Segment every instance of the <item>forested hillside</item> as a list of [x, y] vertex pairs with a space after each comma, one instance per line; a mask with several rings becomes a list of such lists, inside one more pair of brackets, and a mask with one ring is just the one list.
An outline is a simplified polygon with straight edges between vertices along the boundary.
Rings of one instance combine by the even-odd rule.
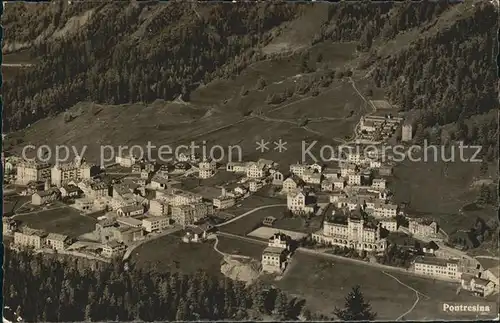
[[[203, 272], [192, 275], [184, 275], [180, 273], [162, 274], [133, 270], [125, 271], [121, 263], [117, 262], [112, 264], [94, 263], [92, 267], [83, 259], [64, 260], [45, 255], [28, 252], [16, 252], [5, 249], [4, 272], [7, 278], [4, 282], [4, 303], [14, 309], [18, 308], [24, 320], [28, 322], [113, 321], [130, 321], [134, 320], [155, 321], [176, 321], [233, 319], [238, 320], [257, 318], [273, 313], [278, 320], [296, 319], [304, 304], [278, 290], [266, 288], [261, 283], [246, 289], [244, 283], [235, 282], [227, 278], [223, 279], [212, 277]], [[312, 317], [320, 320], [322, 317]]]
[[[266, 58], [261, 49], [278, 37], [292, 31], [299, 32], [314, 16], [304, 15], [322, 4], [251, 3], [170, 3], [166, 4], [105, 2], [75, 3], [58, 2], [51, 4], [28, 5], [22, 4], [9, 5], [1, 21], [7, 32], [3, 52], [26, 47], [38, 62], [33, 69], [20, 71], [16, 78], [4, 82], [4, 127], [9, 131], [21, 129], [40, 119], [63, 111], [83, 100], [106, 104], [120, 104], [138, 102], [151, 102], [157, 99], [173, 100], [180, 95], [187, 102], [192, 89], [216, 79], [230, 79], [241, 72], [251, 63]], [[348, 2], [326, 5], [327, 17], [309, 40], [309, 45], [358, 41], [356, 69], [366, 71], [376, 87], [382, 89], [391, 103], [412, 116], [416, 141], [430, 140], [434, 142], [460, 140], [485, 146], [484, 152], [491, 161], [498, 153], [496, 111], [498, 107], [495, 59], [496, 55], [497, 7], [487, 1], [468, 1], [459, 4], [426, 1], [397, 3]]]
[[[279, 6], [266, 3], [231, 6], [220, 4], [203, 4], [176, 2], [159, 5], [132, 3], [109, 2], [96, 6], [82, 4], [85, 8], [73, 9], [81, 4], [59, 4], [59, 14], [44, 13], [46, 17], [41, 22], [49, 25], [49, 29], [54, 30], [71, 14], [77, 14], [85, 9], [93, 11], [84, 25], [68, 33], [67, 37], [55, 39], [49, 37], [34, 43], [30, 48], [31, 55], [42, 61], [32, 70], [20, 73], [15, 79], [4, 84], [4, 101], [8, 102], [4, 114], [4, 127], [9, 130], [19, 129], [41, 118], [60, 112], [82, 100], [113, 104], [144, 101], [150, 102], [158, 98], [172, 99], [182, 94], [186, 96], [192, 88], [203, 82], [208, 82], [216, 77], [229, 77], [240, 70], [249, 62], [258, 58], [258, 53], [252, 49], [264, 43], [266, 32], [284, 21], [292, 19], [302, 6]], [[9, 10], [4, 27], [9, 30], [9, 19], [13, 19], [13, 12], [20, 12], [23, 8]], [[11, 42], [17, 41], [22, 42], [34, 35], [21, 33], [19, 41], [13, 33]], [[14, 31], [22, 27], [12, 22]], [[50, 5], [39, 5], [49, 9]]]

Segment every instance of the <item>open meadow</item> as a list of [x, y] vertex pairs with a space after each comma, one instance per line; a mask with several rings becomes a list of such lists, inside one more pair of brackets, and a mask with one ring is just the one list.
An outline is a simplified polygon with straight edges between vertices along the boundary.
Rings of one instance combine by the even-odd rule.
[[16, 215], [15, 219], [20, 221], [25, 225], [32, 228], [42, 230], [48, 233], [55, 233], [64, 234], [73, 237], [77, 237], [85, 233], [92, 232], [95, 228], [95, 224], [97, 221], [92, 217], [80, 214], [76, 209], [66, 206], [50, 210], [41, 210], [33, 213]]
[[137, 268], [141, 269], [154, 270], [158, 272], [170, 272], [193, 273], [199, 270], [203, 270], [215, 275], [220, 275], [220, 269], [222, 258], [213, 248], [214, 241], [208, 241], [204, 243], [184, 243], [181, 239], [184, 232], [180, 231], [169, 235], [158, 238], [143, 244], [133, 251], [130, 259], [130, 263]]
[[[309, 307], [313, 310], [331, 315], [335, 307], [342, 307], [344, 303], [344, 298], [355, 284], [359, 284], [366, 300], [370, 302], [379, 320], [395, 320], [404, 314], [404, 319], [409, 320], [438, 319], [459, 319], [460, 317], [445, 314], [440, 311], [441, 302], [472, 302], [477, 301], [476, 297], [463, 293], [456, 295], [457, 285], [398, 273], [388, 272], [392, 276], [396, 277], [402, 284], [394, 278], [386, 274], [380, 269], [338, 260], [332, 260], [301, 253], [297, 253], [292, 257], [292, 262], [283, 279], [274, 283], [278, 286], [288, 292], [305, 298]], [[417, 300], [416, 292], [403, 285], [407, 285], [420, 292], [419, 299], [414, 308], [411, 308]]]
[[436, 162], [430, 150], [428, 161], [415, 161], [406, 160], [394, 167], [394, 175], [390, 181], [389, 187], [394, 194], [395, 202], [400, 203], [408, 203], [407, 211], [409, 215], [430, 217], [438, 221], [441, 227], [448, 233], [461, 229], [470, 228], [475, 222], [477, 216], [481, 217], [486, 221], [495, 216], [494, 210], [490, 209], [467, 210], [464, 206], [475, 201], [479, 192], [478, 187], [473, 184], [480, 178], [479, 163], [456, 160], [452, 162], [445, 162], [438, 159]]

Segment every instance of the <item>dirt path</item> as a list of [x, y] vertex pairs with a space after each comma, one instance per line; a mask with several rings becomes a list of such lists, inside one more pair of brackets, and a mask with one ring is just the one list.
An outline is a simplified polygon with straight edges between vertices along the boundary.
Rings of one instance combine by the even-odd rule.
[[131, 254], [135, 249], [143, 244], [144, 244], [159, 238], [176, 232], [181, 230], [183, 228], [181, 227], [173, 227], [167, 229], [163, 232], [152, 237], [141, 240], [129, 246], [128, 247], [123, 257], [123, 261], [127, 261], [129, 258]]
[[287, 205], [285, 204], [274, 204], [270, 205], [266, 205], [255, 208], [240, 215], [223, 223], [217, 225], [219, 228], [238, 220], [248, 215], [260, 210], [275, 207], [282, 207]]
[[217, 248], [219, 242], [218, 237], [219, 236], [215, 235], [215, 242], [213, 246], [213, 249], [218, 253], [219, 253], [225, 260], [227, 256], [228, 258], [228, 254], [225, 253], [221, 251]]
[[422, 293], [410, 286], [402, 282], [397, 278], [390, 274], [384, 271], [382, 271], [384, 274], [392, 278], [398, 282], [400, 284], [415, 292], [416, 299], [414, 303], [411, 308], [404, 313], [399, 316], [394, 320], [401, 320], [403, 317], [412, 312], [417, 305], [420, 300], [420, 296], [422, 296], [426, 298], [426, 299], [430, 299], [430, 297]]

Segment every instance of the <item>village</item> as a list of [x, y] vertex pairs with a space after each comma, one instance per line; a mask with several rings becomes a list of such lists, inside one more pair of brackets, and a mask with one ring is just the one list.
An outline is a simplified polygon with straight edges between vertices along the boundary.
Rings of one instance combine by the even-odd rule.
[[[457, 288], [482, 296], [489, 296], [499, 291], [498, 266], [487, 268], [476, 260], [446, 245], [446, 234], [435, 220], [409, 215], [403, 206], [392, 201], [393, 192], [388, 189], [394, 164], [381, 158], [375, 151], [367, 157], [358, 151], [347, 155], [345, 159], [331, 165], [296, 163], [281, 165], [271, 160], [261, 159], [254, 161], [221, 163], [187, 154], [180, 154], [175, 162], [161, 164], [139, 159], [131, 155], [117, 157], [113, 165], [102, 168], [77, 158], [72, 162], [54, 165], [8, 156], [3, 162], [8, 183], [18, 189], [12, 194], [28, 199], [15, 213], [3, 217], [4, 235], [13, 237], [10, 248], [31, 248], [38, 252], [64, 253], [108, 261], [114, 258], [128, 259], [136, 247], [151, 240], [176, 232], [183, 232], [181, 239], [184, 243], [201, 243], [215, 239], [220, 235], [230, 235], [267, 244], [261, 256], [261, 271], [278, 276], [286, 275], [287, 267], [296, 251], [307, 249], [314, 253], [327, 252], [338, 256], [354, 258], [373, 265], [398, 267], [413, 275], [457, 283]], [[95, 227], [89, 232], [73, 236], [36, 229], [18, 219], [18, 215], [36, 217], [39, 211], [48, 212], [57, 208], [63, 208], [95, 219]], [[258, 219], [256, 225], [244, 229], [245, 234], [224, 231], [231, 225], [256, 216], [259, 210], [280, 206], [284, 209]], [[360, 123], [360, 130], [364, 137], [374, 132], [384, 135], [383, 128], [394, 132], [393, 120], [381, 122], [364, 118]], [[228, 210], [238, 209], [244, 202], [266, 194], [281, 202], [275, 205], [255, 205], [247, 211], [236, 216]], [[293, 229], [279, 224], [288, 218], [299, 218], [305, 225]], [[411, 127], [403, 126], [403, 141], [411, 140]], [[186, 181], [198, 183], [187, 188]], [[387, 254], [393, 255], [391, 260], [387, 261]], [[214, 185], [200, 185], [209, 182]]]

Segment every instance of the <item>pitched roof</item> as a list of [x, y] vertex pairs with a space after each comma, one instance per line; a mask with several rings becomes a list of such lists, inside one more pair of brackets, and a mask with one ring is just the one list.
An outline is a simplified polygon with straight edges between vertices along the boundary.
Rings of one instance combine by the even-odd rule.
[[142, 205], [127, 205], [129, 206], [124, 206], [119, 209], [124, 213], [127, 213], [141, 210], [143, 211], [144, 209]]
[[111, 248], [113, 249], [121, 246], [122, 246], [122, 244], [115, 240], [112, 240], [108, 242], [104, 245]]
[[448, 266], [446, 265], [450, 263], [453, 264], [458, 264], [458, 260], [454, 259], [445, 259], [433, 257], [419, 256], [415, 259], [416, 264], [417, 263], [422, 263], [431, 265], [444, 266]]
[[263, 252], [263, 254], [280, 254], [284, 252], [285, 250], [285, 249], [277, 247], [266, 247]]
[[500, 275], [500, 266], [498, 266], [491, 268], [487, 269], [492, 275], [498, 279]]
[[47, 237], [45, 238], [48, 240], [53, 240], [60, 241], [64, 242], [68, 237], [68, 236], [60, 234], [54, 233], [49, 233]]

